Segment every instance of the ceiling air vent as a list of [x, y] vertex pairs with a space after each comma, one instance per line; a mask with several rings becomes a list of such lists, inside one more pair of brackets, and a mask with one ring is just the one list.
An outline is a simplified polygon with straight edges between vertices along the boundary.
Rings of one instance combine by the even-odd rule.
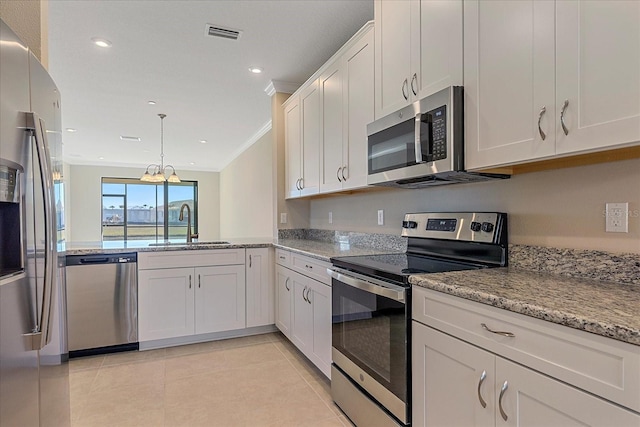
[[211, 24], [206, 24], [205, 31], [205, 36], [218, 37], [234, 40], [238, 40], [240, 37], [242, 32], [238, 30], [223, 27]]

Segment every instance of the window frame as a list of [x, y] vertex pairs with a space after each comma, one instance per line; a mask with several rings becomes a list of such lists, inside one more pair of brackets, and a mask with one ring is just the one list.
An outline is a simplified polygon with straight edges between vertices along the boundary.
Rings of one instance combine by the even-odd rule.
[[[104, 226], [103, 221], [104, 209], [104, 205], [103, 201], [105, 197], [118, 197], [123, 199], [123, 241], [129, 241], [128, 236], [128, 185], [144, 185], [155, 186], [156, 190], [156, 202], [161, 202], [163, 205], [163, 220], [161, 224], [158, 220], [157, 209], [158, 203], [156, 203], [156, 222], [155, 220], [156, 233], [155, 237], [147, 240], [162, 240], [166, 241], [170, 240], [169, 233], [169, 186], [191, 186], [193, 189], [193, 206], [191, 213], [193, 223], [192, 234], [198, 234], [198, 181], [187, 180], [183, 180], [179, 183], [171, 183], [167, 181], [160, 183], [150, 183], [141, 181], [136, 178], [101, 177], [101, 207], [100, 211], [101, 237], [101, 241], [104, 242]], [[110, 193], [104, 193], [104, 184], [124, 184], [124, 193], [120, 194]], [[162, 196], [162, 200], [158, 199], [158, 187], [163, 186]], [[158, 229], [161, 225], [163, 228], [162, 236], [159, 236]]]

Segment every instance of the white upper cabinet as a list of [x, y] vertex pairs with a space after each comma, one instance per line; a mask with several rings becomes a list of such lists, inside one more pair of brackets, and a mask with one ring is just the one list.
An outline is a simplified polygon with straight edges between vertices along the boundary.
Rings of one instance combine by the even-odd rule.
[[379, 118], [392, 113], [406, 105], [438, 91], [448, 86], [462, 84], [462, 31], [463, 9], [461, 0], [399, 0], [395, 1], [383, 0], [375, 0], [375, 51], [376, 55], [375, 66], [375, 117]]
[[285, 107], [284, 113], [285, 129], [285, 157], [286, 169], [285, 174], [286, 178], [286, 198], [299, 197], [300, 193], [299, 183], [302, 176], [302, 165], [301, 160], [302, 156], [301, 133], [301, 126], [300, 105], [298, 96], [294, 96]]
[[355, 36], [355, 42], [340, 58], [328, 67], [320, 78], [322, 115], [321, 138], [321, 173], [320, 192], [324, 193], [365, 187], [367, 176], [367, 142], [366, 125], [374, 120], [374, 38], [373, 29], [370, 24], [363, 33]]
[[[554, 137], [555, 98], [554, 87], [554, 2], [530, 0], [507, 1], [466, 1], [464, 5], [464, 64], [466, 169], [472, 169], [549, 156], [555, 154]], [[538, 119], [541, 113], [541, 119], [539, 132]], [[543, 132], [547, 138], [542, 139]]]
[[302, 147], [302, 178], [300, 182], [300, 195], [305, 196], [319, 193], [319, 179], [320, 175], [319, 170], [320, 136], [320, 106], [319, 83], [315, 81], [300, 93], [301, 123]]
[[564, 116], [567, 133], [558, 125], [556, 146], [558, 154], [598, 149], [640, 141], [640, 1], [557, 1], [556, 6], [557, 38], [556, 43], [556, 104], [559, 109], [568, 101]]
[[513, 164], [571, 154], [577, 154], [636, 144], [640, 139], [640, 1], [485, 1], [467, 0], [464, 4], [464, 59], [466, 168], [471, 170]]

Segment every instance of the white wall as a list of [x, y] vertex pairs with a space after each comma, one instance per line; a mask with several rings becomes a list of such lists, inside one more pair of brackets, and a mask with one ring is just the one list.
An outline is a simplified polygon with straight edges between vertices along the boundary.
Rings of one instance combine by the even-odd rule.
[[[509, 238], [511, 243], [555, 247], [640, 253], [640, 159], [517, 175], [505, 181], [446, 186], [417, 190], [398, 190], [376, 191], [311, 200], [310, 228], [400, 234], [403, 213], [425, 211], [502, 211], [509, 214]], [[603, 211], [607, 202], [629, 202], [629, 233], [605, 233], [605, 219]], [[377, 209], [384, 209], [385, 226], [377, 226]], [[328, 223], [328, 212], [333, 212], [333, 224]]]
[[273, 132], [270, 130], [228, 165], [220, 174], [220, 235], [222, 239], [254, 237], [259, 238], [273, 238], [274, 210], [274, 195], [272, 158]]
[[[67, 240], [73, 242], [97, 242], [101, 240], [101, 178], [106, 177], [129, 178], [139, 178], [144, 171], [140, 168], [130, 168], [103, 166], [91, 166], [71, 165], [66, 179], [70, 203], [66, 206], [66, 211], [72, 214], [68, 216], [69, 232]], [[182, 179], [198, 181], [198, 221], [199, 241], [216, 240], [220, 238], [220, 210], [219, 173], [178, 170], [178, 174]]]

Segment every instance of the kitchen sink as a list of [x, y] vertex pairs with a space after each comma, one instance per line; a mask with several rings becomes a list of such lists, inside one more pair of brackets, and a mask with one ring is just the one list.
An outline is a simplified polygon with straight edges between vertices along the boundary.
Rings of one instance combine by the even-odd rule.
[[226, 245], [231, 243], [227, 241], [198, 241], [196, 242], [166, 242], [150, 243], [149, 246], [188, 246], [209, 245]]

